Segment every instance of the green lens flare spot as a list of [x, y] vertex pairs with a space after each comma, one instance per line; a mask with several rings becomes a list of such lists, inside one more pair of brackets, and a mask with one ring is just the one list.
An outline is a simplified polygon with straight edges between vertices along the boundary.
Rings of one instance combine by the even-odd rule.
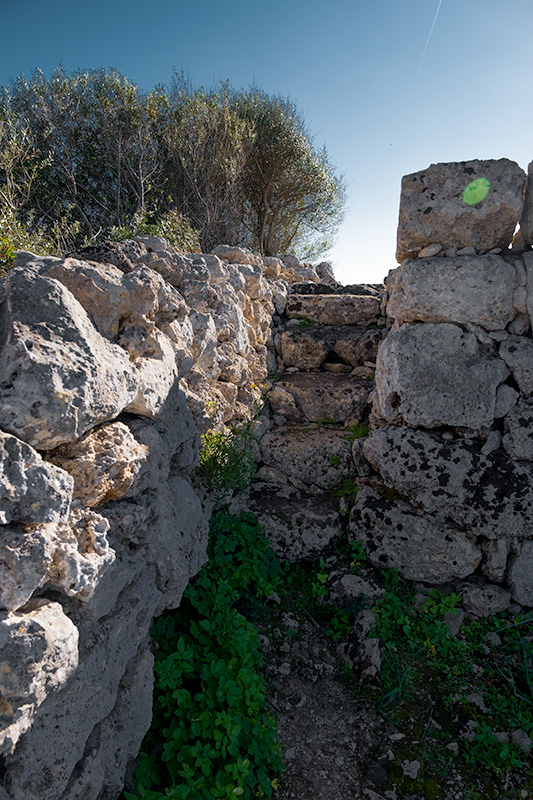
[[463, 201], [468, 205], [475, 205], [483, 201], [489, 192], [490, 186], [490, 182], [485, 178], [477, 178], [467, 185], [463, 192]]

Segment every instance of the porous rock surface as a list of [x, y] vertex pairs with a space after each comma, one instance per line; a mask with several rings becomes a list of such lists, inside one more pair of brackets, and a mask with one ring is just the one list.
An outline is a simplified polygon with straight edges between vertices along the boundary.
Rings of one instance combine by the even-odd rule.
[[[516, 225], [522, 214], [526, 176], [523, 170], [514, 162], [507, 159], [493, 160], [474, 160], [455, 163], [433, 164], [427, 169], [405, 176], [402, 180], [396, 256], [399, 262], [414, 256], [429, 245], [437, 243], [444, 248], [473, 247], [476, 251], [487, 252], [495, 248], [507, 248], [511, 241]], [[464, 192], [468, 185], [479, 179], [485, 179], [490, 185], [488, 193], [480, 202], [470, 205], [464, 201]]]

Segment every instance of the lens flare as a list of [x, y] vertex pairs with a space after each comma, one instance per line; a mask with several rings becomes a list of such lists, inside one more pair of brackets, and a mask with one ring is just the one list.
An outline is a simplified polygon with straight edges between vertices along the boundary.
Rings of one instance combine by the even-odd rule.
[[477, 178], [467, 185], [463, 192], [463, 201], [468, 205], [475, 205], [483, 201], [489, 192], [490, 186], [490, 182], [485, 178]]

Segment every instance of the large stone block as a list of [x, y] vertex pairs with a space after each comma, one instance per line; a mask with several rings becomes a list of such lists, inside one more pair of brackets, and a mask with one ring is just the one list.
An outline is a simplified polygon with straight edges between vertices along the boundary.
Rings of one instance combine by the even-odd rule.
[[[438, 243], [445, 248], [471, 246], [483, 252], [496, 248], [507, 248], [512, 239], [515, 228], [521, 217], [524, 199], [525, 173], [516, 163], [507, 159], [475, 161], [433, 164], [428, 169], [405, 176], [402, 181], [396, 257], [399, 262], [414, 256], [431, 243]], [[478, 186], [482, 190], [485, 185], [488, 190], [484, 197], [482, 191], [478, 195], [480, 199], [476, 203], [475, 190]], [[465, 191], [474, 181], [478, 181], [470, 197]]]
[[444, 441], [437, 435], [402, 427], [387, 427], [375, 431], [366, 438], [363, 450], [366, 458], [381, 475], [386, 484], [404, 495], [419, 509], [444, 519], [451, 519], [457, 525], [487, 539], [513, 540], [517, 538], [531, 538], [533, 530], [533, 466], [513, 461], [499, 449], [485, 456], [478, 445], [470, 440]]
[[122, 348], [103, 337], [94, 327], [87, 313], [64, 286], [56, 280], [39, 276], [39, 265], [29, 265], [10, 271], [7, 280], [7, 294], [0, 310], [0, 426], [40, 450], [49, 450], [61, 444], [73, 441], [95, 425], [115, 417], [135, 399], [139, 388], [139, 376], [127, 353]]
[[453, 258], [427, 258], [406, 261], [395, 273], [393, 288], [387, 307], [387, 315], [400, 322], [412, 322], [416, 321], [431, 322], [472, 323], [489, 330], [503, 329], [518, 314], [513, 305], [513, 294], [518, 285], [515, 268], [496, 255], [468, 256]]
[[355, 473], [351, 450], [351, 444], [342, 432], [323, 428], [312, 431], [308, 429], [294, 429], [285, 428], [266, 433], [259, 443], [264, 464], [298, 480], [307, 485], [311, 485], [324, 489], [331, 489], [340, 482], [341, 478]]
[[380, 416], [391, 422], [404, 421], [410, 425], [431, 428], [447, 425], [476, 429], [491, 425], [494, 419], [498, 386], [508, 377], [509, 371], [502, 361], [483, 352], [474, 334], [466, 333], [457, 325], [446, 323], [428, 323], [424, 324], [408, 324], [389, 334], [379, 348], [376, 373], [375, 409]]
[[38, 599], [28, 604], [23, 611], [12, 613], [0, 613], [0, 692], [2, 699], [0, 710], [0, 753], [8, 753], [30, 726], [38, 708], [49, 695], [63, 686], [78, 666], [78, 630], [71, 620], [65, 615], [60, 604]]
[[380, 301], [378, 297], [369, 296], [324, 294], [326, 295], [287, 295], [286, 312], [289, 318], [301, 318], [310, 320], [319, 324], [340, 326], [347, 325], [356, 325], [368, 320], [377, 318], [380, 313]]
[[350, 376], [324, 373], [315, 374], [296, 373], [292, 375], [287, 375], [275, 385], [270, 397], [271, 406], [274, 413], [283, 415], [293, 422], [310, 421], [316, 422], [329, 420], [335, 423], [349, 425], [361, 420], [367, 408], [368, 397], [373, 387], [373, 382]]
[[437, 584], [468, 576], [476, 569], [482, 558], [482, 553], [472, 536], [430, 515], [417, 514], [412, 506], [404, 502], [387, 500], [368, 487], [364, 487], [358, 493], [350, 521], [350, 537], [363, 541], [371, 563], [378, 567], [396, 568], [406, 579]]

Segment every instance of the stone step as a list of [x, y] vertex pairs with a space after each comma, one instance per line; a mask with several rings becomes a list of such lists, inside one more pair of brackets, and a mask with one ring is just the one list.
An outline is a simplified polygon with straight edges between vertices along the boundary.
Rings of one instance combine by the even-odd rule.
[[383, 337], [383, 329], [351, 326], [316, 325], [312, 327], [299, 327], [291, 328], [280, 333], [279, 347], [285, 367], [293, 367], [303, 370], [311, 370], [320, 369], [324, 362], [332, 360], [343, 363], [351, 367], [361, 366], [368, 362], [376, 362], [378, 346]]
[[380, 308], [381, 302], [379, 297], [368, 295], [349, 295], [320, 294], [316, 295], [288, 295], [286, 303], [285, 314], [290, 318], [303, 318], [320, 324], [340, 326], [345, 325], [357, 325], [368, 320], [377, 319], [380, 315]]
[[352, 443], [349, 432], [345, 428], [319, 427], [315, 425], [309, 427], [297, 426], [287, 426], [272, 429], [264, 435], [260, 441], [262, 464], [258, 476], [259, 480], [276, 485], [280, 488], [286, 485], [288, 481], [302, 490], [333, 490], [338, 487], [343, 478], [355, 476], [355, 469], [352, 453]]
[[329, 372], [311, 373], [299, 372], [285, 375], [274, 385], [269, 399], [272, 412], [285, 418], [291, 423], [311, 422], [326, 423], [349, 426], [363, 419], [367, 410], [368, 398], [374, 385], [372, 380], [349, 375]]
[[327, 492], [314, 495], [297, 492], [292, 493], [280, 491], [263, 484], [257, 484], [251, 491], [248, 508], [256, 515], [272, 548], [281, 560], [295, 561], [319, 555], [335, 539], [340, 537], [343, 533], [342, 521], [338, 510], [338, 499]]

